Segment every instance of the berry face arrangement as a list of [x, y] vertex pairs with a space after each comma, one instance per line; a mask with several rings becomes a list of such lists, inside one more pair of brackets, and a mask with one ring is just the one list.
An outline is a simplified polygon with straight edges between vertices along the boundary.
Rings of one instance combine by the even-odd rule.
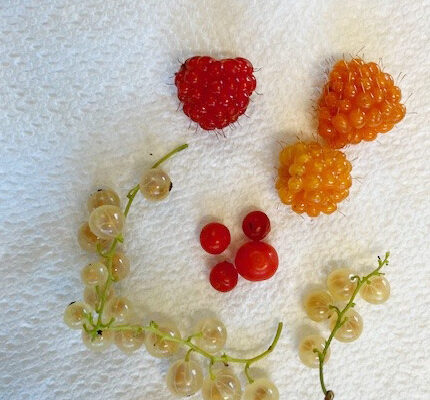
[[237, 121], [240, 116], [245, 113], [249, 103], [249, 99], [256, 87], [256, 80], [253, 74], [254, 68], [248, 60], [240, 58], [216, 60], [207, 56], [196, 56], [186, 60], [181, 66], [180, 70], [175, 75], [175, 82], [178, 92], [178, 97], [183, 105], [183, 112], [204, 130], [220, 130]]
[[[139, 190], [148, 201], [160, 201], [166, 198], [172, 187], [169, 176], [158, 167], [173, 155], [187, 148], [189, 145], [181, 145], [156, 162], [143, 176], [141, 182], [128, 192], [125, 210], [121, 210], [118, 195], [110, 189], [104, 189], [93, 194], [88, 201], [89, 221], [80, 228], [78, 234], [78, 241], [83, 250], [98, 254], [99, 259], [86, 265], [81, 272], [81, 278], [85, 286], [83, 302], [71, 302], [66, 308], [64, 314], [64, 322], [72, 329], [81, 330], [82, 340], [86, 347], [95, 352], [102, 352], [114, 343], [120, 350], [127, 354], [133, 353], [143, 346], [152, 357], [167, 358], [177, 354], [181, 347], [188, 349], [184, 358], [176, 361], [170, 366], [166, 379], [167, 387], [175, 396], [184, 397], [190, 396], [202, 390], [203, 400], [240, 400], [242, 392], [240, 381], [228, 364], [241, 364], [249, 384], [245, 390], [245, 398], [249, 400], [266, 399], [279, 400], [277, 387], [269, 380], [253, 379], [249, 370], [253, 364], [269, 355], [275, 348], [281, 335], [283, 324], [279, 322], [274, 339], [268, 349], [253, 358], [237, 358], [221, 352], [226, 344], [227, 330], [222, 322], [213, 318], [205, 318], [198, 323], [191, 334], [184, 338], [178, 328], [170, 320], [152, 321], [147, 325], [140, 325], [132, 304], [126, 297], [116, 295], [113, 285], [126, 277], [130, 269], [130, 264], [126, 256], [118, 248], [124, 240], [123, 235], [124, 225], [132, 204]], [[237, 283], [237, 272], [231, 263], [234, 273], [229, 275], [228, 268], [223, 267], [214, 280], [220, 289], [228, 289]], [[198, 354], [209, 361], [208, 374], [205, 379], [201, 364], [191, 356]]]
[[330, 214], [337, 210], [337, 204], [347, 197], [352, 183], [350, 172], [352, 168], [344, 153], [321, 145], [317, 142], [305, 143], [299, 142], [282, 149], [279, 156], [280, 166], [278, 170], [278, 178], [276, 185], [279, 197], [284, 204], [290, 205], [293, 211], [300, 214], [306, 212], [309, 217], [317, 217], [321, 213]]
[[374, 141], [379, 133], [385, 133], [389, 131], [404, 118], [406, 111], [405, 105], [401, 104], [401, 91], [399, 87], [394, 85], [394, 80], [390, 74], [382, 72], [379, 66], [373, 62], [366, 63], [360, 58], [355, 58], [348, 62], [341, 60], [336, 63], [329, 75], [329, 80], [325, 85], [318, 106], [319, 133], [326, 141], [330, 147], [341, 148], [348, 144], [355, 144], [363, 141]]
[[[320, 290], [313, 291], [306, 296], [304, 303], [304, 307], [307, 314], [312, 320], [320, 322], [328, 319], [331, 332], [327, 341], [321, 335], [310, 335], [302, 339], [299, 348], [299, 356], [303, 364], [311, 368], [319, 368], [320, 385], [326, 400], [333, 400], [334, 392], [326, 389], [323, 366], [330, 356], [330, 346], [334, 338], [345, 343], [357, 340], [363, 331], [363, 320], [359, 313], [354, 309], [356, 296], [360, 293], [363, 299], [373, 304], [381, 304], [388, 299], [390, 292], [390, 286], [381, 269], [388, 264], [389, 253], [387, 251], [384, 260], [378, 257], [378, 267], [364, 277], [353, 275], [349, 269], [343, 268], [333, 271], [329, 276], [327, 280], [328, 291]], [[335, 300], [345, 304], [342, 309], [335, 305]]]

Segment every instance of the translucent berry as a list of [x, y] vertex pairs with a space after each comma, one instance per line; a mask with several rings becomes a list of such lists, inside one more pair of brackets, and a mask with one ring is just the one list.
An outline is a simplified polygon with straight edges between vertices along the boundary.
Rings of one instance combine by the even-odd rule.
[[[361, 316], [354, 309], [350, 309], [344, 314], [343, 318], [347, 320], [338, 330], [335, 335], [336, 339], [342, 342], [351, 342], [356, 340], [361, 335], [363, 328], [363, 321]], [[333, 314], [330, 320], [330, 329], [334, 330], [333, 329], [336, 323], [337, 319], [337, 314]]]
[[[313, 350], [318, 350], [321, 354], [324, 350], [325, 346], [325, 340], [322, 336], [318, 335], [309, 335], [302, 339], [299, 345], [299, 356], [303, 364], [310, 368], [319, 368], [319, 359], [318, 354]], [[328, 349], [323, 363], [327, 362], [330, 357], [330, 349]]]
[[91, 313], [90, 309], [86, 303], [80, 302], [73, 302], [66, 307], [64, 314], [64, 321], [67, 326], [72, 329], [82, 329], [84, 323], [88, 321], [87, 317]]
[[166, 198], [169, 194], [172, 188], [172, 184], [170, 179], [168, 175], [164, 171], [159, 168], [153, 168], [146, 171], [142, 177], [139, 186], [141, 192], [146, 199], [152, 201], [160, 201]]
[[214, 318], [207, 318], [198, 322], [194, 330], [196, 333], [200, 333], [202, 335], [195, 337], [195, 343], [200, 347], [210, 353], [215, 353], [220, 351], [224, 346], [226, 342], [227, 338], [227, 331], [225, 325], [220, 321]]
[[327, 291], [321, 290], [315, 290], [308, 293], [304, 301], [304, 307], [308, 317], [314, 321], [319, 322], [326, 320], [330, 317], [333, 311], [328, 307], [333, 304], [333, 299], [331, 295]]
[[105, 265], [101, 262], [97, 262], [88, 264], [82, 269], [81, 274], [81, 278], [84, 284], [88, 286], [101, 286], [105, 284], [108, 277], [108, 271]]
[[80, 226], [78, 233], [78, 242], [81, 248], [86, 251], [93, 252], [97, 252], [98, 244], [101, 250], [107, 250], [111, 244], [111, 240], [101, 239], [96, 236], [91, 230], [88, 223], [85, 223]]
[[392, 76], [386, 73], [382, 73], [376, 63], [366, 63], [357, 57], [348, 62], [341, 60], [335, 64], [324, 87], [323, 93], [318, 103], [319, 125], [318, 129], [319, 133], [326, 141], [330, 147], [340, 148], [348, 144], [356, 144], [363, 140], [368, 141], [375, 140], [378, 134], [387, 132], [392, 129], [394, 125], [402, 120], [406, 112], [404, 105], [400, 103], [401, 99], [401, 90], [394, 83]]
[[[164, 339], [159, 336], [155, 333], [147, 332], [145, 336], [145, 345], [148, 353], [155, 357], [160, 358], [164, 358], [169, 357], [175, 354], [179, 349], [179, 344], [175, 342]], [[171, 323], [166, 322], [159, 325], [158, 328], [164, 335], [168, 335], [172, 337], [181, 338], [179, 331], [175, 325]]]
[[183, 397], [191, 396], [196, 393], [201, 389], [203, 382], [203, 374], [202, 369], [199, 363], [193, 360], [178, 360], [170, 366], [167, 376], [167, 385], [172, 394]]
[[182, 65], [180, 69], [175, 75], [175, 83], [178, 93], [178, 98], [183, 104], [183, 111], [187, 116], [200, 125], [202, 129], [207, 130], [222, 129], [237, 120], [246, 110], [249, 103], [249, 98], [256, 87], [256, 80], [253, 74], [253, 66], [248, 60], [241, 58], [217, 60], [207, 56], [197, 57], [188, 58]]
[[280, 165], [278, 171], [278, 179], [276, 185], [280, 199], [285, 204], [291, 206], [296, 213], [306, 213], [311, 217], [316, 217], [323, 213], [330, 214], [337, 210], [337, 204], [347, 197], [352, 183], [350, 172], [353, 167], [342, 152], [322, 146], [316, 142], [306, 143], [299, 143], [283, 148], [280, 154]]
[[360, 290], [360, 294], [363, 299], [368, 302], [374, 304], [381, 304], [388, 300], [390, 293], [390, 285], [387, 279], [383, 275], [370, 277], [368, 282], [364, 283]]
[[120, 199], [117, 193], [111, 189], [105, 188], [107, 189], [100, 189], [89, 196], [87, 203], [88, 212], [92, 212], [94, 209], [103, 205], [109, 205], [120, 206]]
[[90, 333], [89, 333], [82, 329], [82, 340], [86, 347], [92, 351], [96, 352], [100, 352], [104, 351], [113, 343], [114, 337], [114, 333], [107, 329], [100, 330], [94, 336]]
[[123, 297], [114, 297], [108, 301], [105, 307], [104, 312], [105, 310], [104, 316], [107, 323], [112, 318], [114, 318], [114, 323], [117, 325], [126, 324], [132, 316], [133, 311], [131, 302], [127, 298]]
[[252, 383], [247, 386], [245, 390], [243, 400], [279, 400], [279, 392], [276, 386], [271, 381], [266, 378], [259, 378]]
[[204, 400], [240, 400], [242, 393], [240, 381], [231, 368], [224, 367], [213, 370], [214, 378], [213, 380], [209, 375], [204, 381], [202, 391], [202, 396]]
[[346, 268], [341, 268], [335, 270], [330, 273], [327, 279], [327, 285], [328, 289], [335, 300], [340, 301], [348, 301], [351, 297], [356, 287], [357, 283], [350, 278], [354, 275], [350, 269]]
[[116, 206], [110, 205], [103, 205], [93, 210], [90, 215], [89, 222], [89, 226], [92, 232], [97, 236], [104, 239], [110, 239], [114, 238], [119, 235], [122, 231], [124, 226], [125, 219], [123, 214], [120, 208]]
[[145, 331], [140, 331], [133, 329], [126, 330], [116, 331], [114, 340], [117, 347], [122, 351], [127, 354], [129, 354], [139, 349], [143, 345], [145, 338]]
[[112, 260], [111, 271], [112, 277], [115, 282], [119, 281], [125, 278], [128, 274], [130, 270], [130, 264], [129, 260], [125, 255], [123, 252], [116, 252], [113, 257]]

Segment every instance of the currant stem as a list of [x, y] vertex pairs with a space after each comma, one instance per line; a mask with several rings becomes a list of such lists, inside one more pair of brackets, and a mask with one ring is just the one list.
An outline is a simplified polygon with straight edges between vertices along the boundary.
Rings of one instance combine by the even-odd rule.
[[380, 271], [384, 265], [388, 265], [390, 253], [386, 252], [384, 260], [382, 260], [378, 255], [378, 267], [369, 274], [361, 278], [358, 276], [353, 276], [352, 279], [357, 281], [357, 285], [346, 306], [341, 310], [335, 306], [330, 306], [330, 308], [335, 310], [337, 314], [337, 318], [336, 323], [329, 337], [326, 341], [322, 352], [316, 349], [313, 351], [318, 354], [319, 364], [319, 376], [321, 388], [325, 396], [333, 399], [335, 394], [331, 391], [328, 391], [325, 386], [323, 365], [329, 348], [334, 337], [337, 332], [342, 326], [346, 322], [346, 318], [343, 317], [347, 311], [355, 306], [354, 300], [363, 285], [368, 282], [371, 277], [381, 275]]
[[139, 332], [144, 331], [156, 334], [161, 340], [174, 342], [189, 348], [186, 358], [189, 357], [190, 352], [193, 351], [210, 360], [209, 372], [212, 378], [213, 374], [210, 368], [217, 362], [221, 362], [225, 364], [230, 363], [234, 363], [245, 364], [244, 371], [249, 383], [253, 383], [253, 380], [249, 374], [249, 369], [252, 364], [268, 356], [275, 348], [281, 335], [283, 327], [283, 323], [279, 321], [275, 336], [271, 344], [268, 349], [256, 356], [251, 358], [237, 358], [224, 354], [221, 356], [216, 356], [204, 350], [195, 344], [190, 340], [185, 340], [163, 333], [153, 321], [148, 326], [132, 325], [121, 325], [109, 327], [110, 330], [120, 331], [123, 330], [136, 330]]
[[[92, 332], [97, 332], [100, 328], [105, 328], [111, 324], [102, 324], [102, 318], [108, 291], [113, 282], [112, 267], [113, 259], [117, 245], [124, 241], [123, 235], [121, 234], [115, 237], [109, 249], [106, 253], [103, 253], [99, 246], [97, 249], [99, 254], [105, 258], [105, 262], [108, 272], [108, 278], [102, 290], [100, 304], [96, 311], [98, 315], [96, 324], [89, 320], [90, 325], [94, 328]], [[132, 204], [139, 190], [139, 184], [135, 186], [128, 192], [127, 197], [128, 201], [124, 210], [124, 217], [127, 217]], [[177, 153], [189, 147], [187, 143], [177, 147], [157, 161], [152, 167], [153, 168], [157, 167]], [[96, 333], [92, 334], [94, 338]]]

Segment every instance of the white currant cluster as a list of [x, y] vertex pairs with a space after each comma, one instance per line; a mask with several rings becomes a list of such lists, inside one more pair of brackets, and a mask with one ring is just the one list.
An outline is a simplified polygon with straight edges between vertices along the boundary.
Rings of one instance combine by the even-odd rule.
[[[122, 351], [129, 354], [144, 346], [150, 355], [160, 358], [167, 358], [177, 353], [182, 346], [188, 348], [185, 358], [177, 361], [171, 365], [167, 375], [167, 386], [174, 395], [184, 397], [201, 391], [204, 400], [237, 400], [242, 398], [242, 388], [238, 378], [229, 364], [234, 363], [243, 364], [249, 382], [243, 394], [244, 400], [279, 400], [279, 394], [275, 385], [267, 379], [253, 380], [249, 374], [249, 367], [255, 362], [263, 358], [273, 351], [282, 331], [282, 323], [279, 324], [275, 339], [267, 350], [254, 358], [242, 359], [231, 357], [226, 354], [220, 354], [227, 340], [227, 330], [222, 322], [213, 318], [205, 318], [196, 325], [193, 334], [184, 339], [176, 325], [169, 321], [153, 321], [145, 326], [141, 325], [130, 301], [126, 297], [116, 295], [113, 284], [125, 278], [130, 270], [129, 260], [121, 250], [125, 220], [135, 196], [140, 191], [147, 200], [160, 201], [167, 197], [172, 188], [169, 176], [157, 167], [178, 151], [185, 149], [188, 145], [183, 145], [168, 153], [144, 174], [139, 184], [127, 194], [128, 202], [123, 212], [120, 207], [120, 199], [116, 192], [108, 188], [101, 189], [91, 195], [87, 202], [90, 219], [78, 230], [78, 241], [82, 249], [98, 255], [98, 259], [85, 266], [81, 272], [81, 279], [85, 286], [83, 297], [83, 301], [71, 303], [64, 312], [64, 321], [70, 328], [81, 330], [83, 342], [90, 350], [98, 352], [105, 351], [113, 342]], [[192, 358], [192, 353], [200, 354], [209, 360], [209, 374], [205, 379], [201, 364]]]
[[304, 337], [299, 344], [299, 356], [303, 364], [311, 368], [319, 368], [322, 389], [328, 400], [334, 398], [334, 392], [326, 390], [323, 375], [323, 364], [330, 358], [330, 345], [333, 338], [345, 343], [355, 341], [361, 335], [363, 328], [363, 320], [359, 313], [354, 309], [355, 305], [354, 301], [358, 292], [365, 301], [374, 304], [381, 304], [388, 300], [390, 293], [390, 286], [388, 281], [380, 270], [383, 266], [388, 264], [389, 253], [387, 252], [384, 260], [378, 259], [378, 267], [367, 276], [361, 277], [354, 275], [350, 269], [346, 268], [336, 269], [329, 274], [327, 280], [327, 290], [314, 290], [308, 293], [304, 300], [304, 309], [310, 319], [317, 322], [327, 321], [331, 332], [329, 337], [326, 341], [321, 335], [315, 334]]

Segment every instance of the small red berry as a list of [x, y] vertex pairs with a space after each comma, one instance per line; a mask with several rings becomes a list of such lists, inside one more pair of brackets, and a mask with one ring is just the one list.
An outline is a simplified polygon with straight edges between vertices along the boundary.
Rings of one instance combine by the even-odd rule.
[[269, 234], [271, 228], [270, 225], [270, 221], [268, 217], [264, 212], [260, 211], [252, 211], [245, 217], [243, 221], [242, 228], [244, 233], [249, 239], [257, 241], [261, 240]]
[[219, 254], [223, 252], [229, 245], [231, 240], [230, 232], [226, 226], [220, 223], [210, 223], [204, 226], [200, 234], [200, 242], [203, 249], [207, 252], [211, 254]]
[[213, 288], [221, 292], [226, 292], [230, 291], [237, 285], [238, 279], [238, 273], [233, 264], [229, 262], [225, 261], [215, 265], [212, 269], [210, 275], [210, 282]]
[[264, 242], [257, 242], [255, 241], [246, 243], [239, 248], [235, 258], [235, 263], [238, 273], [247, 280], [254, 281], [262, 281], [271, 278], [275, 273], [279, 264], [277, 252], [272, 246]]
[[249, 103], [249, 99], [256, 87], [256, 80], [253, 74], [253, 66], [249, 61], [243, 58], [216, 60], [210, 57], [196, 57], [188, 58], [175, 75], [175, 82], [178, 92], [178, 98], [183, 104], [183, 110], [186, 115], [199, 124], [202, 129], [208, 130], [221, 129], [236, 121], [240, 115], [244, 114]]

